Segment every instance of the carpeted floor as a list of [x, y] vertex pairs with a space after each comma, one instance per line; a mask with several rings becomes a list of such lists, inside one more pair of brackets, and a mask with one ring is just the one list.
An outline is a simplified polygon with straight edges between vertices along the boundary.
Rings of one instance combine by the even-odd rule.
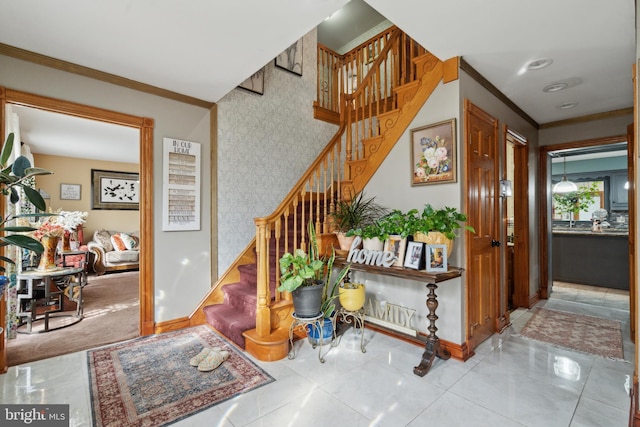
[[538, 308], [519, 334], [528, 338], [584, 353], [592, 354], [604, 357], [618, 359], [624, 359], [621, 328], [619, 322], [611, 320], [543, 308]]
[[[94, 426], [116, 426], [120, 427], [139, 426], [163, 426], [192, 415], [235, 396], [269, 383], [275, 380], [245, 356], [233, 345], [206, 325], [145, 337], [88, 351], [88, 364]], [[201, 372], [189, 365], [190, 358], [198, 354], [204, 347], [220, 347], [229, 352], [231, 357], [211, 372]]]
[[[44, 333], [30, 334], [18, 334], [16, 339], [7, 340], [7, 352], [8, 366], [12, 366], [96, 347], [134, 338], [139, 336], [139, 271], [106, 274], [102, 276], [90, 276], [87, 284], [83, 289], [84, 317], [80, 322], [65, 328]], [[51, 319], [50, 328], [57, 326], [62, 322], [67, 322], [72, 318]], [[44, 321], [40, 321], [33, 324], [33, 331], [42, 329]]]

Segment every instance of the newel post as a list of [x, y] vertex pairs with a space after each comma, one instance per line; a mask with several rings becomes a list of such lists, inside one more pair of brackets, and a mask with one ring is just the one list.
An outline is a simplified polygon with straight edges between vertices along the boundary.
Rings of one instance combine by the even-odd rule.
[[270, 334], [271, 330], [268, 283], [267, 254], [266, 222], [256, 222], [256, 246], [257, 268], [257, 296], [256, 319], [256, 331], [259, 336], [266, 336]]

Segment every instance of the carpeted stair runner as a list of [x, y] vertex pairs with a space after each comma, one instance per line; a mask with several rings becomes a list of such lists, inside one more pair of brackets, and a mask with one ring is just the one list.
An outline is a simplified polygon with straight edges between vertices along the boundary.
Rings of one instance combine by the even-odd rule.
[[[242, 332], [256, 328], [257, 282], [257, 264], [252, 264], [238, 266], [241, 281], [223, 286], [224, 299], [223, 303], [204, 307], [203, 310], [208, 324], [242, 348], [245, 349], [245, 340]], [[269, 285], [271, 295], [275, 295], [276, 281], [276, 271], [271, 267]], [[275, 238], [270, 238], [271, 247], [269, 253], [275, 254]], [[278, 265], [274, 259], [270, 259], [270, 266]], [[293, 229], [293, 219], [290, 218], [289, 230]], [[288, 247], [294, 246], [292, 240]], [[291, 239], [293, 233], [289, 233]]]

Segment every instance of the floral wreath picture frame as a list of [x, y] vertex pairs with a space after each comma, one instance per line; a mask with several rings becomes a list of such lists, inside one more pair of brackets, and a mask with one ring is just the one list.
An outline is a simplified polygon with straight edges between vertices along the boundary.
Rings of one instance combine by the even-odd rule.
[[411, 130], [411, 186], [457, 182], [457, 156], [456, 149], [457, 145], [456, 134], [456, 118], [417, 128]]

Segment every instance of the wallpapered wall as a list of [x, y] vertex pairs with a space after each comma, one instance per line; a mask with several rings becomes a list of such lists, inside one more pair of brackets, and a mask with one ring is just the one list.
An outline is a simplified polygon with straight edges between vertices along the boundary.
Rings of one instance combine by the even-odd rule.
[[218, 268], [221, 276], [255, 235], [254, 218], [269, 215], [280, 203], [335, 133], [337, 126], [314, 119], [312, 106], [316, 96], [316, 74], [317, 38], [315, 29], [303, 37], [303, 75], [299, 76], [277, 67], [270, 61], [265, 67], [264, 96], [236, 88], [218, 102]]

